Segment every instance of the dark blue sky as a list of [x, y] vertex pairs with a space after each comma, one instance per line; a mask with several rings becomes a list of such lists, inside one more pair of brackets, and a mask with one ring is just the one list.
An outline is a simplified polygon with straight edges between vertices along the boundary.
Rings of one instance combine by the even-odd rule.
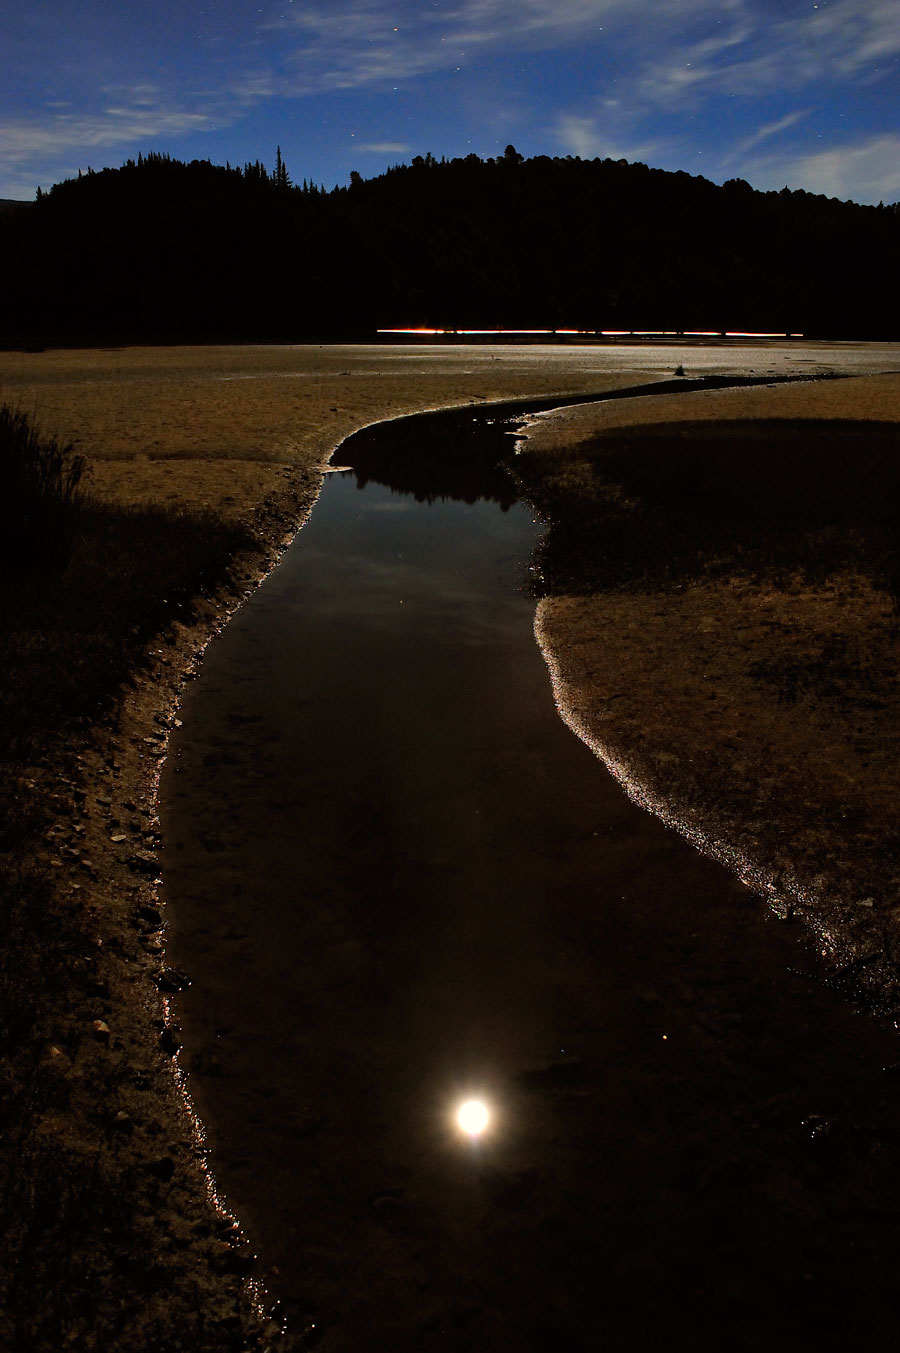
[[2, 7], [4, 74], [0, 91], [0, 197], [26, 198], [89, 165], [96, 169], [151, 150], [238, 164], [259, 158], [271, 167], [279, 144], [292, 177], [334, 186], [355, 169], [367, 177], [417, 154], [494, 156], [511, 141], [522, 154], [622, 157], [721, 180], [741, 176], [758, 188], [798, 187], [863, 202], [900, 200], [900, 0], [462, 0], [26, 0], [6, 0]]

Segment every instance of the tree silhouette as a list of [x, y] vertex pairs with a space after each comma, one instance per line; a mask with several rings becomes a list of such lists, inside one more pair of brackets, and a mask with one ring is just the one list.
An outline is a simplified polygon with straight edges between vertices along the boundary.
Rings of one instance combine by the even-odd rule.
[[147, 340], [161, 341], [371, 337], [376, 329], [406, 326], [670, 330], [763, 330], [845, 338], [896, 339], [900, 325], [900, 213], [896, 206], [866, 207], [800, 191], [758, 192], [738, 178], [718, 187], [705, 179], [612, 160], [541, 156], [526, 160], [510, 144], [497, 159], [417, 157], [368, 180], [353, 170], [349, 185], [328, 191], [308, 180], [293, 184], [278, 146], [273, 172], [258, 160], [239, 168], [143, 152], [117, 169], [92, 171], [55, 185], [26, 208], [0, 213], [0, 340], [9, 343]]

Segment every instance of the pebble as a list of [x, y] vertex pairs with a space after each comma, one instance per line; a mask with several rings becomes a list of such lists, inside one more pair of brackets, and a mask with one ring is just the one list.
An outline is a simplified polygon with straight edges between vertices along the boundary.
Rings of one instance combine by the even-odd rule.
[[158, 990], [170, 992], [181, 992], [191, 985], [191, 980], [183, 971], [173, 968], [166, 968], [156, 979]]
[[145, 873], [155, 872], [157, 865], [156, 857], [149, 852], [143, 851], [137, 852], [127, 860], [128, 865], [134, 872]]
[[159, 1043], [162, 1050], [170, 1056], [175, 1056], [182, 1046], [177, 1036], [171, 1026], [166, 1026], [162, 1031], [159, 1038]]
[[221, 1273], [229, 1273], [245, 1277], [252, 1269], [257, 1259], [249, 1243], [235, 1247], [223, 1242], [215, 1248], [212, 1262], [216, 1270]]

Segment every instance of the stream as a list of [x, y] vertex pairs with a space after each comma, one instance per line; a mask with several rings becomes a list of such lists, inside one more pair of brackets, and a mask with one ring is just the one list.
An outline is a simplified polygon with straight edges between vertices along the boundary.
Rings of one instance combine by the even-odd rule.
[[[176, 1001], [189, 1092], [207, 1129], [213, 1173], [258, 1253], [257, 1270], [304, 1345], [345, 1353], [441, 1349], [506, 1350], [835, 1348], [900, 1331], [895, 1283], [900, 1245], [900, 1092], [881, 1069], [898, 1058], [895, 1038], [832, 996], [799, 939], [738, 881], [635, 806], [560, 718], [534, 632], [528, 565], [540, 529], [497, 460], [511, 451], [510, 426], [496, 414], [469, 412], [372, 428], [345, 441], [310, 520], [273, 574], [212, 645], [188, 694], [163, 780], [164, 888], [170, 915], [169, 959], [193, 979]], [[491, 1115], [483, 1136], [460, 1132], [455, 1110], [475, 1097]]]

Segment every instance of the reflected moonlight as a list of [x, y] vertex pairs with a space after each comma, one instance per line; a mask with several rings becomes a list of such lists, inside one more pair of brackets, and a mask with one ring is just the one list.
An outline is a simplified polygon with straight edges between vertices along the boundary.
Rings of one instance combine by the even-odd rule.
[[463, 1133], [471, 1137], [477, 1137], [482, 1135], [489, 1125], [490, 1115], [487, 1106], [480, 1100], [473, 1099], [464, 1102], [457, 1111], [457, 1125]]

